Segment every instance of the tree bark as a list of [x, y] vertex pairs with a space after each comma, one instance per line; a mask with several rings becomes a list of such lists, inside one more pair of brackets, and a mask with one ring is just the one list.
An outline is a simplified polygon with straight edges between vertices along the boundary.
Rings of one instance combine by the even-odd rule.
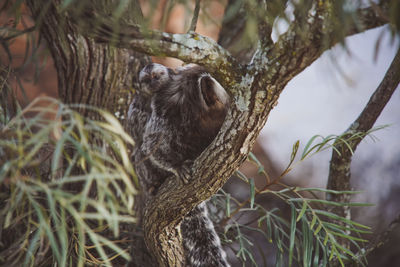
[[[41, 1], [27, 0], [28, 4], [40, 33], [45, 39], [54, 61], [58, 76], [58, 90], [60, 99], [63, 103], [88, 105], [105, 109], [114, 114], [124, 116], [131, 99], [131, 93], [136, 75], [141, 68], [149, 62], [149, 58], [141, 54], [125, 49], [118, 49], [106, 44], [97, 43], [93, 40], [80, 34], [73, 18], [65, 11], [60, 11], [61, 1], [57, 0], [51, 1]], [[133, 1], [130, 10], [126, 14], [126, 20], [135, 23], [141, 19], [132, 18], [132, 14], [141, 14], [137, 1]], [[113, 1], [106, 1], [101, 7], [104, 13], [111, 13], [114, 6]], [[89, 111], [82, 106], [77, 108], [82, 115], [87, 115]], [[92, 5], [98, 6], [93, 1]]]

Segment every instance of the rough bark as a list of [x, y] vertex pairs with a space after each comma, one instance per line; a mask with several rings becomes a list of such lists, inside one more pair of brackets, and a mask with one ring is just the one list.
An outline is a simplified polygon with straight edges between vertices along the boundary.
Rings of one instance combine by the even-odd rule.
[[[40, 33], [46, 40], [57, 70], [58, 78], [58, 88], [60, 100], [64, 103], [71, 104], [85, 104], [105, 109], [115, 114], [124, 115], [130, 100], [130, 94], [136, 74], [141, 67], [150, 60], [144, 56], [125, 49], [117, 49], [108, 45], [97, 43], [93, 40], [80, 34], [74, 21], [67, 12], [59, 10], [61, 1], [36, 1], [27, 1]], [[126, 12], [126, 20], [132, 23], [136, 23], [131, 14], [141, 14], [133, 9], [138, 8], [137, 1], [136, 5], [132, 5], [130, 12]], [[112, 13], [113, 1], [108, 1], [97, 8], [102, 8], [104, 13]], [[87, 114], [88, 110], [83, 107], [76, 108], [83, 114]]]

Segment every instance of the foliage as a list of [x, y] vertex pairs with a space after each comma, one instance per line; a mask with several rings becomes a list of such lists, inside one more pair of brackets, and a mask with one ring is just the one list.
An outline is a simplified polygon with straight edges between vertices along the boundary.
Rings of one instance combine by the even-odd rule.
[[[254, 266], [256, 266], [254, 245], [250, 238], [240, 230], [244, 229], [263, 236], [267, 241], [275, 246], [275, 266], [293, 266], [294, 260], [301, 266], [327, 266], [334, 261], [338, 260], [343, 267], [345, 261], [354, 260], [363, 265], [365, 259], [356, 255], [362, 249], [362, 243], [368, 241], [359, 235], [371, 233], [369, 227], [339, 216], [327, 210], [328, 206], [343, 206], [360, 207], [370, 205], [365, 203], [339, 203], [316, 198], [306, 198], [300, 193], [310, 193], [321, 192], [333, 194], [347, 194], [356, 192], [342, 192], [317, 188], [287, 187], [281, 190], [265, 190], [260, 194], [272, 194], [286, 203], [292, 212], [288, 221], [279, 208], [266, 209], [255, 201], [252, 208], [247, 206], [241, 207], [241, 203], [229, 196], [231, 208], [237, 208], [234, 212], [238, 217], [242, 217], [245, 212], [256, 212], [258, 215], [256, 223], [246, 224], [241, 223], [230, 217], [231, 221], [225, 225], [225, 243], [238, 242], [239, 248], [235, 255], [245, 264], [250, 259]], [[337, 238], [348, 238], [356, 248], [356, 253], [341, 245]], [[227, 193], [224, 192], [220, 197], [227, 199]], [[264, 254], [268, 252], [265, 248], [261, 248]], [[344, 224], [335, 223], [331, 220], [336, 220]], [[268, 262], [268, 258], [264, 258], [263, 262]]]
[[[136, 222], [133, 213], [134, 195], [136, 194], [137, 182], [128, 155], [126, 144], [133, 144], [132, 140], [123, 130], [117, 119], [106, 112], [92, 108], [101, 115], [103, 121], [95, 121], [81, 116], [70, 107], [52, 99], [46, 98], [36, 100], [1, 129], [0, 148], [1, 159], [0, 180], [0, 236], [4, 237], [6, 232], [14, 232], [12, 240], [1, 240], [0, 262], [7, 263], [13, 266], [38, 266], [52, 262], [60, 266], [72, 265], [82, 266], [88, 263], [110, 265], [110, 260], [120, 256], [128, 260], [129, 255], [120, 245], [127, 244], [128, 240], [113, 240], [109, 238], [121, 237], [121, 224]], [[42, 101], [48, 104], [46, 108], [36, 105]], [[27, 118], [31, 112], [38, 113], [33, 117]], [[61, 129], [61, 134], [56, 134]]]
[[[120, 231], [122, 223], [133, 223], [133, 198], [136, 191], [130, 177], [135, 177], [128, 158], [126, 143], [134, 144], [116, 119], [106, 112], [92, 108], [101, 115], [104, 121], [94, 121], [80, 116], [70, 108], [74, 108], [48, 98], [36, 100], [8, 123], [1, 131], [0, 151], [3, 159], [0, 173], [1, 191], [1, 223], [3, 232], [16, 231], [14, 240], [2, 240], [4, 245], [0, 253], [1, 261], [34, 265], [50, 261], [56, 262], [63, 267], [75, 259], [80, 266], [89, 262], [108, 265], [115, 257], [129, 258], [126, 251], [128, 239], [113, 240], [113, 236], [118, 237], [124, 236]], [[236, 255], [244, 264], [249, 262], [256, 267], [254, 243], [245, 233], [251, 231], [258, 233], [275, 246], [276, 264], [292, 266], [294, 262], [304, 266], [327, 266], [332, 260], [337, 260], [343, 265], [345, 261], [354, 260], [363, 263], [364, 259], [339, 243], [338, 238], [348, 238], [357, 250], [361, 251], [361, 244], [366, 241], [361, 235], [369, 233], [369, 228], [358, 223], [338, 216], [328, 210], [333, 206], [369, 206], [364, 203], [339, 203], [317, 198], [320, 193], [341, 194], [353, 194], [357, 192], [341, 192], [318, 188], [303, 188], [286, 186], [281, 180], [292, 168], [299, 148], [299, 142], [295, 142], [288, 166], [277, 179], [271, 179], [255, 155], [250, 154], [249, 159], [266, 178], [267, 184], [263, 189], [256, 188], [253, 180], [238, 172], [238, 176], [248, 184], [250, 197], [242, 203], [224, 191], [213, 199], [224, 206], [225, 214], [222, 219], [226, 242], [238, 244]], [[318, 136], [313, 136], [305, 146], [299, 161], [332, 146], [333, 142], [346, 144], [357, 138], [363, 137], [371, 132], [340, 136], [329, 136], [314, 144]], [[287, 220], [279, 208], [267, 209], [257, 201], [258, 197], [269, 194], [281, 199], [290, 209], [291, 217]], [[243, 224], [238, 218], [249, 212], [258, 214], [252, 224]], [[36, 106], [41, 100], [50, 104], [46, 108]], [[37, 112], [36, 116], [30, 119], [24, 118], [30, 112]], [[62, 134], [57, 137], [55, 129], [62, 129]], [[272, 189], [272, 185], [278, 185], [280, 190]], [[55, 119], [48, 120], [49, 114], [53, 114]], [[81, 173], [71, 173], [77, 167]], [[98, 196], [91, 194], [94, 189]]]
[[[266, 256], [267, 250], [251, 239], [255, 235], [264, 237], [275, 249], [275, 266], [294, 266], [295, 262], [300, 266], [330, 266], [335, 262], [342, 266], [347, 262], [353, 261], [362, 266], [366, 265], [366, 259], [362, 249], [367, 241], [364, 236], [371, 233], [370, 227], [361, 224], [344, 217], [339, 216], [331, 211], [333, 207], [367, 207], [372, 205], [367, 203], [340, 203], [324, 199], [326, 194], [355, 194], [360, 193], [355, 191], [338, 191], [321, 188], [304, 188], [286, 185], [281, 179], [292, 170], [294, 164], [300, 162], [313, 155], [328, 148], [336, 149], [334, 145], [347, 144], [358, 138], [362, 138], [368, 135], [372, 138], [371, 133], [384, 127], [377, 127], [366, 133], [356, 132], [348, 135], [322, 137], [318, 135], [311, 138], [306, 144], [298, 162], [294, 162], [300, 146], [298, 140], [293, 146], [292, 153], [289, 163], [280, 176], [275, 179], [270, 178], [262, 165], [254, 154], [250, 154], [248, 160], [256, 165], [259, 174], [264, 174], [266, 184], [262, 189], [255, 188], [254, 179], [246, 177], [243, 173], [237, 171], [237, 176], [248, 185], [249, 191], [247, 200], [240, 201], [228, 193], [222, 190], [213, 198], [212, 202], [225, 211], [225, 216], [220, 215], [216, 219], [224, 229], [224, 240], [235, 252], [238, 259], [246, 266], [249, 262], [254, 266], [258, 266], [256, 259], [257, 250], [261, 255], [262, 259], [265, 264], [271, 260]], [[279, 200], [289, 212], [289, 217], [280, 207], [266, 208], [260, 199], [268, 195]], [[348, 239], [352, 245], [352, 249], [342, 245], [341, 239]], [[315, 143], [316, 138], [321, 138], [321, 142]]]

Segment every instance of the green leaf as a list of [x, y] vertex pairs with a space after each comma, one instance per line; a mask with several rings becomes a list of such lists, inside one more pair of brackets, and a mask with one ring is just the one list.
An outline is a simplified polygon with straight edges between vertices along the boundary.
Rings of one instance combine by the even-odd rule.
[[354, 225], [361, 228], [368, 229], [368, 230], [371, 229], [370, 227], [366, 226], [348, 219], [341, 217], [333, 213], [321, 210], [314, 210], [315, 213], [323, 215], [336, 220], [344, 222], [350, 225]]
[[296, 187], [296, 192], [300, 192], [304, 191], [309, 192], [322, 192], [332, 194], [339, 194], [337, 195], [344, 194], [356, 194], [363, 193], [363, 191], [340, 191], [328, 189], [322, 188], [302, 188]]
[[292, 148], [292, 150], [290, 160], [287, 168], [292, 164], [297, 154], [299, 147], [300, 142], [298, 139], [294, 144]]
[[320, 231], [321, 230], [323, 225], [321, 223], [319, 224], [318, 225], [314, 232], [314, 235], [317, 235]]
[[226, 195], [226, 216], [229, 217], [231, 216], [231, 212], [230, 207], [231, 207], [230, 202], [231, 195], [228, 193]]
[[315, 215], [313, 215], [312, 220], [310, 226], [310, 230], [312, 230], [317, 220], [317, 216]]
[[308, 206], [306, 201], [304, 201], [302, 205], [302, 208], [296, 219], [296, 223], [297, 222], [302, 218], [306, 211]]
[[342, 206], [352, 207], [357, 206], [355, 207], [374, 206], [374, 204], [368, 203], [353, 202], [345, 203], [338, 202], [325, 200], [319, 199], [300, 198], [292, 198], [287, 201], [294, 202], [306, 202], [317, 203], [326, 205], [337, 206], [344, 207]]
[[258, 167], [258, 174], [262, 174], [264, 171], [264, 166], [262, 164], [252, 152], [250, 152], [249, 155], [249, 159], [256, 163], [256, 164]]
[[315, 246], [314, 250], [315, 252], [314, 256], [313, 265], [311, 266], [315, 267], [318, 267], [319, 265], [320, 257], [319, 252], [320, 254], [319, 242], [317, 242], [319, 241], [315, 242]]
[[236, 173], [237, 177], [244, 181], [244, 182], [248, 183], [249, 178], [246, 178], [248, 177], [241, 172], [242, 171], [237, 170]]
[[315, 139], [319, 137], [324, 138], [320, 135], [314, 135], [306, 144], [304, 148], [303, 152], [301, 156], [301, 160], [302, 160], [313, 150], [309, 150], [309, 148]]
[[250, 208], [253, 209], [255, 196], [255, 186], [254, 179], [250, 179], [249, 182], [250, 180]]
[[62, 135], [60, 139], [57, 142], [55, 147], [51, 164], [51, 170], [52, 174], [56, 173], [57, 169], [58, 170], [61, 157], [63, 151], [65, 147], [65, 143], [68, 137], [72, 131], [74, 126], [72, 125], [71, 125], [66, 129], [64, 130]]
[[292, 266], [293, 256], [293, 250], [295, 241], [296, 229], [296, 209], [294, 205], [291, 205], [291, 222], [290, 231], [289, 250], [289, 266]]

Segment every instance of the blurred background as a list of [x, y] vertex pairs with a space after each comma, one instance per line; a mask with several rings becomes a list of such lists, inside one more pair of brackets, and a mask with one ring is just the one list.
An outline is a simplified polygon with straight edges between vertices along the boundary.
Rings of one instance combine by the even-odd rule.
[[[339, 135], [346, 130], [357, 117], [382, 79], [399, 45], [399, 40], [393, 40], [384, 26], [346, 39], [346, 46], [338, 45], [324, 53], [322, 57], [291, 81], [281, 95], [278, 104], [272, 112], [254, 148], [253, 152], [262, 163], [271, 177], [277, 177], [285, 168], [289, 162], [293, 144], [300, 139], [300, 152], [311, 137], [318, 134], [325, 137], [331, 134]], [[373, 133], [373, 138], [366, 137], [358, 148], [353, 158], [352, 167], [352, 187], [363, 192], [355, 196], [354, 201], [372, 203], [376, 206], [354, 209], [353, 219], [372, 227], [375, 233], [383, 232], [400, 213], [400, 92], [397, 90], [379, 118], [375, 126], [387, 125], [387, 127]], [[13, 43], [9, 52], [12, 56], [12, 67], [18, 70], [17, 75], [10, 80], [22, 106], [31, 102], [33, 98], [43, 95], [57, 97], [57, 76], [50, 56], [43, 41], [37, 50], [33, 51], [30, 42], [37, 42], [37, 36], [33, 40], [22, 34]], [[170, 5], [170, 1], [160, 1], [155, 9], [151, 7], [150, 2], [142, 0], [141, 4], [145, 16], [151, 17], [152, 28], [161, 28], [168, 32], [181, 33], [187, 31], [194, 5], [178, 4]], [[328, 149], [305, 161], [296, 164], [294, 169], [284, 177], [284, 183], [306, 187], [325, 187], [328, 175], [329, 163], [332, 151]], [[198, 26], [197, 32], [217, 40], [224, 15], [224, 3], [220, 1], [204, 1]], [[369, 256], [369, 266], [400, 266], [400, 231], [396, 230], [390, 236], [390, 242]], [[248, 198], [248, 189], [234, 178], [226, 185], [225, 190], [242, 199]], [[257, 168], [247, 162], [241, 169], [248, 177], [254, 177], [256, 184], [263, 184], [263, 177], [257, 176]], [[17, 29], [27, 29], [34, 26], [26, 9], [22, 13]], [[179, 66], [181, 62], [175, 59], [154, 58], [154, 61], [173, 67]], [[4, 12], [0, 16], [0, 26], [16, 23]], [[8, 62], [7, 51], [0, 47], [0, 59], [3, 64]], [[38, 61], [26, 61], [26, 51], [34, 54]], [[164, 10], [170, 8], [169, 17], [162, 16]], [[271, 199], [266, 199], [270, 206], [278, 205]]]

